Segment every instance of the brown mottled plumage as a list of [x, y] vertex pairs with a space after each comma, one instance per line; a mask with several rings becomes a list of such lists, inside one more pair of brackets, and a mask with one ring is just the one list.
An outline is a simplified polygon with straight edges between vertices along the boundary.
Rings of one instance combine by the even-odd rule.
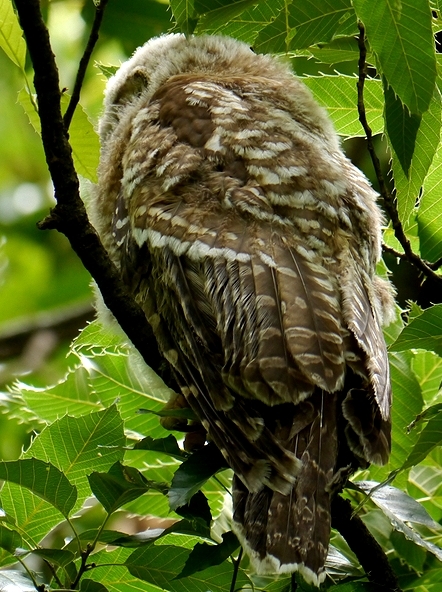
[[171, 35], [150, 41], [125, 63], [108, 85], [101, 124], [102, 154], [93, 218], [104, 243], [144, 310], [163, 353], [174, 369], [184, 396], [235, 473], [233, 525], [259, 571], [290, 572], [299, 569], [310, 583], [322, 582], [330, 532], [330, 498], [349, 471], [368, 462], [386, 463], [390, 449], [390, 384], [386, 349], [381, 329], [382, 319], [392, 313], [389, 285], [375, 276], [375, 266], [380, 256], [381, 217], [373, 191], [364, 177], [344, 156], [330, 121], [299, 80], [274, 58], [254, 54], [246, 45], [227, 38]]

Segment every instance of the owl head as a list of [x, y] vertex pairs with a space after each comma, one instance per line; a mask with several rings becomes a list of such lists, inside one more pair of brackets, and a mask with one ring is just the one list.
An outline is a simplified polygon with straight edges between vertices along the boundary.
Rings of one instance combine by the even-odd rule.
[[120, 119], [122, 114], [139, 100], [144, 103], [149, 100], [162, 85], [172, 77], [180, 75], [205, 75], [222, 79], [226, 77], [242, 79], [253, 78], [271, 80], [273, 85], [279, 84], [281, 95], [291, 104], [289, 109], [298, 111], [300, 118], [305, 119], [307, 128], [317, 128], [322, 135], [329, 138], [335, 138], [335, 133], [325, 112], [314, 100], [309, 90], [295, 78], [287, 60], [273, 56], [256, 54], [247, 44], [234, 39], [222, 36], [187, 36], [180, 34], [170, 34], [151, 39], [136, 50], [132, 57], [122, 65], [115, 75], [108, 82], [105, 94], [104, 112], [99, 129], [102, 146]]

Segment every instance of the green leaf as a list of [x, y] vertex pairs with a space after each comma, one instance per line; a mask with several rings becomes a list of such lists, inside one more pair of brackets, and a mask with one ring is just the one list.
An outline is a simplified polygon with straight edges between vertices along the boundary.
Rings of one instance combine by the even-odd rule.
[[[333, 121], [337, 133], [344, 136], [365, 136], [364, 132], [358, 118], [356, 78], [342, 75], [338, 76], [309, 77], [301, 79], [312, 92], [316, 100], [327, 109], [328, 113]], [[367, 119], [374, 134], [382, 133], [384, 127], [383, 116], [384, 104], [383, 99], [382, 86], [380, 81], [370, 79], [366, 81], [364, 95]]]
[[434, 157], [423, 186], [423, 193], [418, 211], [417, 218], [420, 242], [420, 250], [422, 257], [430, 261], [437, 261], [442, 255], [442, 201], [440, 198], [442, 187], [442, 151], [440, 143]]
[[422, 349], [432, 351], [442, 357], [442, 304], [437, 304], [427, 309], [418, 317], [413, 319], [404, 329], [394, 344], [390, 348], [391, 351], [404, 351], [410, 349]]
[[198, 21], [197, 16], [195, 11], [194, 0], [170, 0], [170, 4], [174, 17], [181, 32], [185, 33], [187, 35], [192, 34]]
[[122, 532], [110, 530], [106, 530], [99, 532], [95, 529], [82, 532], [79, 539], [85, 542], [91, 542], [95, 540], [97, 536], [100, 543], [104, 543], [108, 545], [125, 547], [130, 548], [135, 548], [149, 545], [155, 541], [170, 534], [184, 534], [190, 536], [196, 536], [210, 539], [210, 526], [200, 519], [195, 519], [189, 520], [185, 519], [176, 521], [170, 526], [166, 528], [149, 528], [131, 535]]
[[[98, 136], [93, 126], [82, 107], [78, 105], [75, 111], [69, 130], [69, 139], [72, 150], [75, 168], [79, 174], [93, 182], [97, 182], [97, 170], [99, 158], [99, 141]], [[38, 114], [36, 111], [36, 98], [30, 96], [26, 89], [22, 89], [19, 93], [18, 97], [20, 102], [28, 117], [31, 124], [37, 133], [41, 134], [41, 128]], [[62, 110], [66, 109], [69, 103], [70, 97], [64, 93], [61, 98], [61, 106]]]
[[383, 467], [371, 466], [369, 470], [370, 478], [379, 481], [385, 480], [392, 471], [401, 467], [409, 455], [418, 437], [417, 432], [408, 433], [407, 428], [422, 410], [423, 402], [419, 383], [412, 370], [412, 354], [406, 352], [402, 353], [389, 353], [391, 382], [393, 394], [392, 417], [392, 440], [393, 444], [389, 464]]
[[441, 413], [442, 409], [442, 402], [437, 404], [426, 408], [423, 412], [418, 414], [413, 422], [409, 425], [408, 431], [410, 431], [416, 427], [416, 425], [422, 421], [428, 422], [430, 420], [434, 418]]
[[25, 67], [26, 45], [22, 35], [22, 31], [15, 13], [13, 7], [11, 0], [0, 0], [0, 46], [11, 61], [24, 71]]
[[[227, 562], [182, 579], [175, 579], [182, 570], [192, 550], [181, 547], [162, 545], [141, 548], [134, 551], [126, 561], [125, 564], [131, 574], [162, 589], [168, 590], [172, 592], [208, 592], [224, 592], [230, 588], [233, 572], [233, 565]], [[250, 587], [251, 583], [240, 568], [236, 585], [236, 589], [246, 586]]]
[[315, 0], [305, 0], [301, 3], [294, 2], [285, 5], [277, 16], [268, 26], [261, 30], [256, 40], [255, 47], [259, 52], [285, 52], [308, 47], [317, 43], [331, 41], [343, 20], [349, 18], [353, 18], [356, 27], [356, 22], [354, 12], [350, 0], [323, 0], [319, 2]]
[[414, 354], [412, 365], [413, 370], [421, 386], [423, 398], [426, 404], [430, 405], [437, 400], [439, 391], [442, 384], [442, 358], [436, 354], [430, 351], [419, 351]]
[[228, 26], [231, 21], [244, 14], [246, 10], [250, 7], [256, 8], [259, 0], [238, 0], [217, 2], [215, 1], [203, 2], [195, 0], [194, 5], [195, 10], [198, 15], [204, 15], [198, 25], [198, 30], [200, 33], [203, 29], [207, 32], [206, 27], [213, 31], [220, 26]]
[[179, 448], [176, 438], [171, 434], [167, 436], [168, 437], [155, 439], [149, 436], [146, 437], [136, 443], [133, 447], [134, 450], [147, 450], [159, 452], [180, 460], [188, 457], [188, 454]]
[[442, 443], [442, 414], [439, 407], [439, 413], [428, 421], [427, 425], [423, 428], [415, 445], [405, 462], [401, 468], [406, 469], [416, 465], [423, 461], [433, 449]]
[[152, 414], [158, 417], [172, 417], [185, 419], [192, 420], [198, 419], [194, 412], [191, 408], [171, 409], [165, 409], [155, 410], [140, 408], [139, 411], [140, 414]]
[[106, 79], [110, 79], [111, 77], [115, 75], [119, 68], [118, 66], [108, 65], [101, 63], [96, 62], [95, 65], [106, 78]]
[[226, 466], [226, 462], [219, 451], [215, 446], [209, 444], [191, 455], [189, 459], [183, 462], [177, 470], [174, 475], [169, 493], [169, 500], [171, 509], [173, 510], [188, 503], [192, 497], [210, 477]]
[[230, 557], [238, 548], [240, 544], [237, 538], [233, 532], [227, 532], [222, 535], [223, 542], [216, 545], [212, 545], [205, 543], [197, 543], [188, 558], [182, 571], [177, 577], [177, 579], [184, 578], [216, 565], [220, 565]]
[[239, 0], [232, 3], [228, 3], [224, 6], [220, 6], [209, 12], [200, 19], [197, 29], [198, 33], [213, 34], [222, 34], [236, 38], [252, 45], [254, 44], [258, 33], [261, 30], [274, 20], [285, 5], [285, 0], [275, 0], [272, 2], [263, 1], [259, 2], [250, 0]]
[[120, 547], [115, 550], [106, 549], [96, 553], [92, 556], [94, 562], [97, 566], [93, 571], [93, 577], [95, 581], [104, 585], [113, 592], [158, 592], [158, 588], [131, 575], [123, 564], [133, 550]]
[[67, 517], [74, 506], [77, 498], [77, 490], [61, 471], [52, 464], [35, 458], [28, 458], [15, 461], [0, 462], [0, 479], [17, 484], [30, 490], [36, 495], [45, 500], [61, 512], [63, 516]]
[[[47, 427], [35, 438], [30, 447], [23, 455], [28, 463], [28, 458], [33, 456], [44, 460], [37, 461], [45, 465], [49, 461], [60, 471], [76, 486], [78, 493], [76, 508], [80, 508], [86, 498], [91, 494], [87, 476], [92, 470], [105, 471], [118, 460], [122, 459], [125, 440], [122, 421], [115, 406], [108, 409], [77, 418], [66, 416]], [[3, 507], [14, 520], [21, 532], [26, 533], [26, 538], [34, 548], [47, 535], [50, 530], [60, 522], [60, 518], [50, 504], [12, 483], [6, 483], [1, 492]]]
[[103, 328], [100, 323], [96, 322], [89, 325], [75, 342], [73, 351], [90, 371], [89, 383], [90, 388], [98, 394], [103, 405], [108, 406], [117, 401], [121, 415], [125, 422], [126, 429], [141, 434], [148, 434], [154, 438], [165, 434], [157, 418], [152, 414], [139, 414], [138, 410], [149, 405], [149, 410], [160, 411], [168, 401], [173, 391], [166, 386], [162, 380], [152, 369], [147, 366], [136, 350], [125, 343], [122, 335]]
[[359, 54], [358, 41], [354, 35], [347, 37], [340, 37], [334, 38], [330, 43], [319, 43], [317, 47], [313, 47], [309, 48], [309, 53], [313, 56], [320, 62], [328, 64], [335, 64], [348, 61], [358, 62]]
[[427, 0], [376, 0], [353, 0], [353, 4], [359, 19], [363, 22], [371, 49], [376, 55], [378, 64], [388, 83], [411, 112], [420, 115], [428, 109], [435, 88], [436, 74], [436, 62], [433, 35], [431, 25], [431, 12]]
[[32, 554], [41, 557], [53, 565], [63, 567], [74, 561], [75, 557], [74, 553], [68, 550], [62, 549], [41, 548], [32, 550]]
[[102, 584], [93, 580], [89, 579], [86, 579], [82, 578], [80, 584], [80, 591], [83, 592], [108, 592], [108, 588], [107, 588]]
[[410, 166], [414, 151], [417, 136], [421, 122], [422, 117], [420, 114], [410, 113], [399, 98], [395, 93], [392, 88], [385, 84], [385, 111], [386, 129], [394, 151], [402, 168], [403, 172], [408, 179]]
[[408, 540], [405, 535], [398, 531], [393, 531], [393, 532], [390, 538], [395, 550], [401, 559], [405, 561], [409, 565], [417, 572], [422, 573], [424, 570], [424, 564], [427, 557], [427, 553], [423, 548], [418, 546], [413, 542]]
[[441, 534], [442, 528], [431, 518], [422, 505], [417, 502], [407, 494], [399, 489], [388, 485], [383, 486], [370, 493], [379, 483], [369, 481], [358, 482], [358, 486], [370, 495], [370, 499], [378, 506], [387, 517], [395, 529], [404, 534], [407, 538], [436, 556], [440, 560], [442, 560], [442, 549], [438, 547], [434, 544], [422, 538], [415, 528], [414, 524], [421, 525], [426, 527]]
[[110, 514], [125, 504], [141, 496], [149, 490], [150, 486], [141, 473], [136, 468], [122, 465], [119, 461], [111, 467], [107, 473], [102, 473], [94, 472], [88, 478], [91, 489], [94, 494], [106, 510], [108, 514]]
[[24, 548], [24, 542], [20, 534], [14, 530], [9, 529], [9, 528], [2, 524], [0, 524], [0, 548], [1, 548], [7, 551], [11, 554], [14, 555], [18, 547], [19, 548]]
[[[97, 171], [99, 159], [100, 146], [98, 135], [94, 128], [85, 111], [81, 105], [77, 105], [69, 129], [69, 139], [72, 150], [76, 172], [88, 179], [93, 183], [97, 183]], [[61, 105], [63, 112], [67, 109], [70, 99], [69, 95], [62, 94]]]
[[[387, 114], [387, 125], [388, 137], [391, 141], [392, 147], [392, 166], [398, 203], [398, 211], [401, 220], [406, 226], [414, 209], [426, 176], [429, 170], [439, 143], [441, 124], [441, 103], [439, 90], [436, 89], [428, 109], [423, 115], [414, 142], [405, 134], [399, 125], [393, 124]], [[411, 144], [412, 148], [408, 168], [405, 173], [403, 163], [396, 153], [395, 147], [402, 142], [406, 146]], [[404, 114], [405, 121], [418, 117]]]

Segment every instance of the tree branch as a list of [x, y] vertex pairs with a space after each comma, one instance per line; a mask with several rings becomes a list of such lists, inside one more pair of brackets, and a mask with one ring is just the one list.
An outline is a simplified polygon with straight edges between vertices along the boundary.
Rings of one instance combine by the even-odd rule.
[[[39, 224], [40, 229], [56, 229], [66, 235], [72, 247], [97, 283], [106, 303], [127, 335], [149, 366], [160, 375], [164, 375], [164, 360], [160, 354], [151, 329], [142, 310], [135, 301], [123, 282], [119, 272], [110, 260], [95, 230], [89, 222], [84, 205], [79, 195], [79, 184], [72, 158], [72, 153], [61, 113], [59, 79], [57, 67], [50, 43], [49, 35], [41, 14], [39, 0], [15, 0], [16, 8], [26, 39], [29, 52], [34, 68], [34, 83], [37, 96], [43, 146], [47, 163], [54, 186], [57, 204], [46, 219]], [[164, 379], [173, 387], [170, 377]]]
[[395, 200], [388, 188], [383, 176], [379, 159], [374, 149], [372, 131], [367, 121], [364, 100], [364, 86], [367, 75], [365, 33], [365, 26], [359, 21], [358, 26], [360, 33], [358, 38], [359, 52], [359, 60], [358, 64], [359, 74], [357, 85], [358, 95], [358, 109], [359, 119], [366, 135], [368, 149], [379, 185], [381, 195], [383, 199], [386, 210], [391, 220], [395, 236], [403, 248], [406, 258], [422, 272], [426, 276], [434, 280], [442, 287], [442, 277], [434, 272], [433, 266], [422, 259], [412, 250], [411, 244], [404, 231], [399, 216]]
[[379, 592], [401, 592], [397, 578], [389, 563], [387, 558], [382, 548], [359, 517], [353, 514], [353, 509], [350, 502], [337, 495], [332, 502], [332, 527], [339, 531], [357, 557], [367, 576], [370, 582], [378, 586]]
[[96, 8], [94, 21], [84, 53], [80, 61], [78, 70], [73, 90], [70, 101], [63, 118], [65, 129], [68, 130], [76, 108], [79, 102], [81, 89], [84, 81], [84, 79], [91, 56], [99, 37], [99, 32], [104, 14], [105, 8], [109, 0], [101, 0]]

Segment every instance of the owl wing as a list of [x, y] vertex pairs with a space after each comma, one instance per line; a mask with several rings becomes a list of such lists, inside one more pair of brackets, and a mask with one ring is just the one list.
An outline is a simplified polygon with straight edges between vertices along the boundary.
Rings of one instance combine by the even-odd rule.
[[[284, 492], [293, 480], [300, 462], [266, 423], [267, 408], [286, 403], [298, 404], [318, 389], [332, 393], [343, 387], [346, 373], [346, 328], [342, 316], [337, 264], [329, 239], [334, 220], [307, 207], [287, 208], [282, 216], [267, 198], [287, 170], [284, 191], [293, 194], [301, 192], [298, 156], [302, 151], [283, 134], [290, 117], [278, 106], [269, 114], [269, 105], [254, 104], [234, 79], [228, 83], [178, 75], [162, 87], [145, 107], [138, 109], [123, 165], [122, 193], [113, 226], [116, 237], [130, 219], [132, 231], [131, 255], [124, 258], [123, 268], [131, 279], [153, 327], [162, 325], [163, 351], [175, 367], [177, 358], [190, 402], [238, 475], [254, 490], [265, 483]], [[352, 343], [351, 357], [358, 357], [360, 348]], [[323, 227], [318, 229], [316, 217], [323, 217]], [[263, 148], [263, 138], [271, 138]], [[316, 249], [307, 249], [314, 242]]]

